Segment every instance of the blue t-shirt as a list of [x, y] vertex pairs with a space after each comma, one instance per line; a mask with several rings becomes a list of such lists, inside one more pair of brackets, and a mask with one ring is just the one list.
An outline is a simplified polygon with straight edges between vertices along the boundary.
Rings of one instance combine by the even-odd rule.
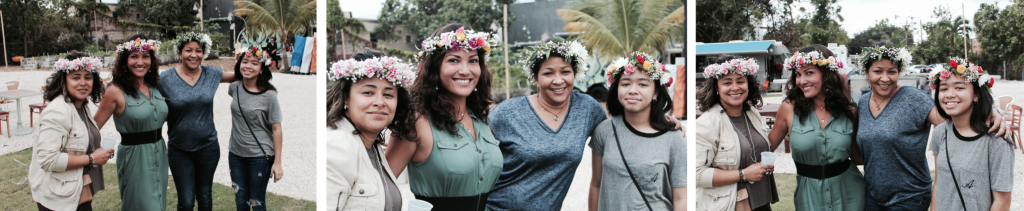
[[489, 114], [489, 124], [495, 136], [500, 142], [499, 146], [504, 157], [504, 165], [501, 173], [488, 198], [487, 208], [491, 210], [556, 210], [560, 209], [582, 157], [586, 142], [592, 132], [607, 116], [600, 104], [589, 95], [573, 92], [571, 96], [568, 111], [557, 131], [553, 130], [544, 123], [529, 102], [528, 96], [509, 99], [496, 106]]
[[159, 87], [161, 92], [166, 98], [168, 109], [167, 123], [168, 145], [184, 151], [195, 151], [204, 147], [218, 142], [217, 133], [213, 118], [213, 111], [214, 97], [219, 86], [223, 73], [221, 69], [211, 66], [202, 66], [202, 70], [195, 85], [189, 85], [179, 76], [174, 68], [161, 72]]
[[927, 117], [934, 106], [933, 98], [919, 89], [908, 86], [902, 86], [893, 96], [876, 118], [872, 114], [869, 106], [875, 106], [870, 99], [871, 93], [862, 95], [858, 104], [859, 127], [857, 133], [857, 144], [865, 162], [864, 169], [864, 176], [867, 183], [867, 196], [887, 206], [899, 203], [918, 195], [930, 193], [932, 180], [927, 166], [926, 151], [931, 124], [927, 121]]

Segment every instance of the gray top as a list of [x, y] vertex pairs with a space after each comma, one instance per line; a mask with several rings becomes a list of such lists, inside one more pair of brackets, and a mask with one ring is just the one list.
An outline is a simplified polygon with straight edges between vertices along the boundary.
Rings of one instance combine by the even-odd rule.
[[161, 72], [159, 86], [161, 93], [165, 96], [168, 109], [167, 123], [168, 145], [181, 150], [191, 152], [218, 142], [217, 133], [213, 119], [213, 111], [214, 97], [219, 86], [223, 73], [219, 68], [211, 66], [201, 66], [202, 70], [195, 85], [189, 85], [177, 74], [174, 68]]
[[[251, 92], [243, 87], [242, 81], [236, 81], [230, 84], [228, 93], [233, 99], [230, 106], [232, 115], [232, 128], [229, 147], [230, 153], [243, 157], [262, 157], [264, 150], [267, 155], [274, 156], [274, 143], [272, 125], [282, 122], [282, 116], [276, 90], [264, 90], [260, 92]], [[243, 118], [243, 111], [247, 120]]]
[[926, 151], [931, 124], [927, 121], [927, 117], [934, 105], [932, 98], [920, 89], [908, 86], [902, 86], [892, 97], [877, 117], [873, 116], [869, 106], [874, 106], [870, 99], [871, 92], [862, 95], [858, 102], [859, 127], [857, 132], [856, 141], [864, 161], [864, 176], [867, 183], [867, 196], [886, 206], [891, 206], [921, 194], [925, 194], [931, 191], [931, 177], [926, 158]]
[[375, 152], [376, 146], [371, 148], [366, 148], [366, 151], [378, 174], [381, 178], [384, 183], [385, 189], [385, 202], [386, 206], [384, 211], [401, 211], [403, 201], [400, 190], [395, 183], [387, 174], [386, 172], [382, 171], [380, 161], [379, 154]]
[[586, 142], [597, 125], [607, 118], [605, 112], [598, 102], [588, 95], [573, 91], [566, 116], [562, 117], [558, 130], [553, 130], [542, 121], [526, 97], [519, 97], [507, 100], [496, 106], [489, 114], [489, 124], [499, 142], [499, 147], [504, 157], [502, 171], [488, 198], [487, 207], [491, 210], [543, 210], [560, 209], [572, 182], [577, 168], [582, 158]]
[[[85, 104], [80, 108], [76, 108], [79, 116], [82, 120], [87, 125], [89, 133], [89, 145], [86, 149], [86, 154], [92, 154], [96, 149], [101, 147], [101, 135], [95, 124], [91, 121]], [[105, 189], [103, 177], [103, 170], [102, 165], [88, 165], [84, 167], [83, 175], [89, 176], [92, 182], [90, 186], [91, 194], [95, 195], [99, 191]]]
[[[768, 142], [756, 132], [754, 127], [745, 116], [733, 117], [729, 117], [738, 136], [741, 150], [739, 169], [743, 169], [753, 164], [761, 161], [760, 153], [770, 150]], [[779, 201], [778, 193], [775, 184], [774, 175], [764, 175], [761, 180], [752, 184], [748, 182], [739, 182], [736, 189], [746, 189], [748, 196], [750, 207], [755, 209], [769, 204], [770, 203]], [[752, 136], [752, 140], [747, 138]]]
[[1008, 192], [1013, 190], [1014, 162], [1013, 146], [1005, 139], [989, 134], [983, 134], [973, 137], [962, 137], [953, 126], [952, 121], [938, 125], [935, 129], [932, 138], [931, 147], [937, 157], [936, 162], [937, 182], [935, 202], [939, 210], [964, 210], [949, 168], [951, 164], [966, 205], [971, 208], [965, 210], [990, 210], [993, 200], [991, 191]]
[[686, 187], [686, 142], [681, 131], [666, 131], [650, 134], [637, 131], [623, 121], [623, 114], [604, 121], [594, 130], [590, 145], [594, 154], [602, 157], [602, 168], [598, 210], [647, 210], [646, 205], [636, 189], [622, 161], [614, 134], [618, 133], [618, 140], [631, 170], [637, 179], [646, 199], [654, 210], [673, 210], [673, 197], [672, 188]]

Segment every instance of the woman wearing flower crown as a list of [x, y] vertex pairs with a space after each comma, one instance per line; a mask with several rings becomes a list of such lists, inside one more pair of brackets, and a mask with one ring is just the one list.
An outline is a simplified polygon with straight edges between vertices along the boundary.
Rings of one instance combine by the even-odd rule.
[[438, 29], [422, 43], [423, 50], [417, 55], [422, 59], [419, 65], [419, 74], [411, 92], [413, 107], [416, 113], [413, 121], [416, 136], [412, 139], [393, 137], [386, 154], [393, 172], [398, 175], [408, 166], [411, 190], [417, 198], [432, 203], [435, 210], [484, 210], [490, 190], [500, 174], [503, 164], [502, 155], [497, 142], [487, 124], [489, 106], [492, 102], [490, 93], [491, 85], [491, 75], [484, 62], [494, 42], [490, 34], [466, 29], [463, 24], [449, 24]]
[[589, 210], [637, 210], [645, 208], [649, 210], [684, 210], [686, 205], [686, 145], [682, 130], [675, 129], [675, 124], [663, 115], [672, 111], [672, 101], [667, 89], [671, 80], [664, 66], [646, 53], [634, 52], [628, 58], [619, 58], [607, 68], [607, 77], [610, 87], [606, 101], [608, 110], [612, 117], [601, 122], [592, 132], [592, 138], [589, 145], [592, 149], [592, 177], [590, 187]]
[[934, 97], [934, 106], [939, 107], [938, 112], [947, 122], [935, 126], [930, 145], [935, 157], [934, 168], [936, 172], [934, 180], [935, 192], [932, 196], [932, 210], [1009, 210], [1014, 180], [1014, 158], [1012, 141], [987, 133], [985, 120], [990, 112], [994, 103], [990, 91], [994, 81], [981, 67], [958, 58], [952, 58], [948, 66], [936, 68], [937, 72], [931, 81], [931, 86], [937, 88]]
[[773, 171], [774, 165], [760, 165], [761, 152], [770, 151], [770, 143], [759, 113], [756, 108], [762, 105], [761, 86], [754, 74], [760, 67], [755, 59], [741, 58], [730, 55], [722, 55], [716, 62], [703, 70], [708, 79], [700, 92], [703, 97], [698, 100], [699, 109], [705, 113], [697, 120], [697, 166], [695, 179], [698, 187], [697, 210], [771, 210], [770, 203], [779, 202], [774, 176], [766, 173]]
[[31, 163], [28, 176], [33, 199], [40, 211], [51, 210], [92, 210], [93, 196], [99, 191], [104, 190], [103, 165], [114, 155], [115, 150], [101, 148], [101, 135], [96, 123], [89, 114], [87, 102], [98, 103], [102, 97], [102, 84], [98, 72], [102, 67], [101, 60], [79, 53], [72, 53], [54, 64], [55, 72], [48, 78], [43, 97], [50, 102], [47, 109], [42, 112], [38, 137], [33, 146]]
[[786, 70], [793, 72], [786, 85], [786, 97], [779, 109], [775, 124], [768, 136], [772, 146], [770, 151], [774, 151], [788, 134], [791, 141], [792, 156], [797, 168], [797, 185], [794, 200], [796, 210], [864, 210], [864, 177], [856, 166], [862, 163], [853, 135], [857, 112], [855, 105], [851, 100], [849, 89], [841, 72], [844, 64], [834, 58], [834, 54], [827, 47], [817, 44], [805, 47], [786, 60], [784, 65]]
[[283, 134], [281, 128], [282, 115], [277, 90], [270, 82], [272, 75], [269, 66], [272, 61], [269, 53], [257, 47], [243, 47], [244, 51], [238, 53], [236, 57], [236, 64], [234, 68], [234, 77], [236, 81], [231, 83], [228, 93], [232, 98], [231, 108], [232, 126], [228, 157], [230, 173], [235, 195], [236, 210], [266, 210], [267, 206], [265, 196], [268, 183], [272, 177], [276, 183], [284, 176], [281, 162], [282, 158], [281, 154]]
[[[921, 103], [934, 101], [925, 92], [912, 86], [898, 86], [899, 76], [907, 70], [911, 60], [910, 53], [901, 48], [893, 48], [883, 41], [865, 49], [863, 64], [866, 70], [866, 76], [872, 92], [861, 96], [858, 102], [858, 122], [856, 142], [864, 160], [864, 174], [867, 185], [865, 197], [865, 210], [920, 210], [927, 209], [933, 194], [930, 175], [926, 157], [928, 135], [932, 125], [937, 125], [947, 121], [939, 113], [939, 108], [933, 104]], [[1001, 136], [1006, 129], [1001, 116], [993, 110], [988, 119], [992, 123], [989, 132], [1000, 129], [996, 136]]]
[[121, 210], [162, 210], [166, 209], [168, 166], [165, 141], [162, 136], [162, 127], [167, 116], [168, 110], [165, 98], [158, 89], [158, 61], [155, 55], [161, 45], [160, 41], [149, 39], [141, 34], [130, 37], [127, 42], [117, 46], [117, 58], [112, 75], [112, 83], [107, 88], [97, 110], [95, 117], [98, 128], [102, 128], [113, 115], [114, 124], [121, 137], [121, 143], [118, 147], [117, 161], [118, 181], [121, 199]]
[[180, 34], [173, 42], [173, 47], [182, 62], [176, 67], [160, 73], [160, 92], [165, 96], [168, 109], [167, 123], [168, 145], [167, 154], [170, 168], [178, 196], [177, 210], [192, 210], [195, 205], [203, 211], [212, 209], [212, 184], [215, 171], [220, 158], [220, 145], [218, 144], [217, 133], [213, 119], [213, 100], [220, 83], [229, 83], [235, 80], [233, 72], [224, 72], [219, 68], [211, 66], [201, 66], [202, 60], [208, 56], [212, 42], [207, 34], [189, 32]]
[[405, 202], [414, 199], [407, 182], [397, 180], [398, 173], [391, 170], [389, 159], [384, 154], [385, 130], [390, 130], [393, 137], [415, 137], [413, 125], [408, 122], [413, 114], [407, 89], [412, 84], [416, 77], [411, 65], [377, 51], [367, 51], [355, 54], [352, 59], [335, 62], [328, 73], [330, 79], [335, 82], [328, 91], [327, 176], [328, 205], [330, 210], [404, 210], [408, 206]]

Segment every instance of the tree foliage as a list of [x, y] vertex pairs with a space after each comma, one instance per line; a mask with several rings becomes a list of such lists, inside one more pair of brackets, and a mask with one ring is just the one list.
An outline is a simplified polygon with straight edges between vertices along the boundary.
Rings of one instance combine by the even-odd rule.
[[696, 5], [697, 9], [696, 20], [696, 41], [709, 43], [720, 42], [726, 42], [732, 40], [750, 40], [756, 36], [756, 27], [755, 23], [759, 23], [766, 18], [773, 16], [778, 15], [777, 11], [785, 8], [780, 8], [776, 7], [772, 4], [772, 0], [698, 0]]
[[977, 37], [980, 42], [982, 50], [980, 54], [972, 56], [971, 60], [981, 64], [983, 68], [995, 74], [1000, 74], [1002, 70], [1004, 60], [1009, 68], [1017, 69], [1019, 71], [1008, 71], [1007, 78], [1021, 78], [1020, 70], [1024, 64], [1024, 33], [1024, 0], [1016, 0], [1014, 3], [1001, 10], [997, 4], [991, 4], [983, 3], [974, 16], [975, 25], [977, 28]]
[[[404, 29], [416, 36], [419, 42], [427, 37], [436, 29], [451, 23], [461, 23], [477, 31], [491, 32], [491, 25], [502, 25], [502, 4], [511, 4], [515, 0], [407, 0], [403, 3], [395, 0], [387, 0], [378, 18], [379, 25], [373, 32], [374, 37], [381, 39], [395, 39], [401, 33], [395, 31], [398, 24], [402, 24]], [[509, 11], [509, 22], [514, 21], [514, 15]]]
[[258, 36], [272, 36], [281, 37], [283, 42], [287, 45], [293, 41], [293, 35], [302, 33], [311, 28], [316, 16], [316, 1], [310, 0], [255, 0], [251, 1], [233, 1], [238, 8], [233, 11], [245, 19], [245, 33]]
[[[136, 14], [141, 14], [142, 21], [145, 23], [173, 27], [173, 26], [186, 27], [190, 26], [197, 21], [196, 17], [199, 11], [195, 9], [200, 4], [198, 0], [118, 0], [118, 7], [113, 11], [116, 16], [121, 17], [130, 16]], [[170, 30], [161, 30], [168, 37], [175, 37], [178, 31]], [[199, 8], [200, 10], [205, 9], [205, 7], [211, 0], [202, 0], [204, 8]]]
[[880, 41], [887, 41], [897, 46], [910, 47], [914, 45], [913, 31], [909, 25], [899, 26], [894, 25], [887, 20], [889, 19], [882, 19], [873, 26], [863, 31], [856, 34], [852, 40], [847, 45], [850, 54], [860, 54], [862, 47], [869, 47], [874, 43]]
[[3, 55], [7, 60], [16, 55], [31, 56], [62, 53], [74, 49], [80, 49], [86, 44], [87, 36], [87, 24], [85, 20], [68, 11], [68, 7], [72, 5], [69, 0], [5, 0], [0, 2], [0, 10], [3, 14], [5, 36], [9, 47], [21, 46], [21, 51], [8, 48], [8, 55]]
[[914, 63], [924, 64], [941, 63], [948, 61], [950, 57], [964, 57], [965, 53], [965, 44], [970, 50], [970, 42], [965, 43], [965, 36], [970, 40], [969, 33], [975, 29], [966, 24], [962, 16], [958, 16], [954, 17], [947, 7], [943, 6], [938, 6], [933, 9], [933, 15], [938, 21], [924, 24], [923, 27], [928, 34], [927, 38], [921, 42], [912, 53], [914, 58]]
[[611, 61], [615, 57], [621, 57], [635, 51], [644, 52], [651, 54], [661, 54], [664, 50], [668, 41], [682, 30], [685, 11], [681, 1], [669, 0], [581, 0], [574, 3], [570, 9], [560, 9], [556, 11], [566, 23], [565, 28], [569, 33], [579, 33], [579, 38], [587, 41], [583, 44], [591, 51], [592, 56]]

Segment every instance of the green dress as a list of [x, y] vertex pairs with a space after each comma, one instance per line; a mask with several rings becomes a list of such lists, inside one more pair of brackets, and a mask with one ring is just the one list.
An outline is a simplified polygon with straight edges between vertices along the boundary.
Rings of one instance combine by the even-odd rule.
[[[121, 199], [121, 210], [165, 210], [168, 184], [168, 162], [165, 142], [162, 137], [157, 142], [137, 145], [120, 145], [116, 151], [117, 173]], [[118, 133], [134, 133], [151, 131], [162, 128], [168, 113], [168, 108], [164, 98], [157, 88], [149, 87], [150, 99], [139, 90], [137, 99], [124, 94], [125, 106], [123, 113], [119, 115], [114, 115], [113, 119]]]
[[503, 166], [503, 157], [497, 141], [485, 123], [471, 114], [477, 139], [475, 141], [466, 128], [457, 123], [458, 133], [462, 137], [457, 137], [447, 132], [436, 128], [431, 123], [431, 130], [433, 134], [433, 150], [423, 163], [412, 163], [408, 165], [411, 191], [417, 196], [432, 197], [458, 197], [473, 196], [489, 192], [500, 174]]
[[[834, 116], [830, 117], [825, 129], [821, 129], [817, 116], [813, 113], [802, 124], [798, 116], [794, 116], [790, 138], [791, 142], [792, 156], [795, 162], [810, 165], [823, 165], [845, 161], [850, 158], [851, 150], [851, 136], [853, 132], [853, 124], [848, 117], [842, 116], [838, 118]], [[864, 210], [866, 184], [862, 174], [855, 165], [850, 165], [846, 172], [834, 177], [823, 179], [817, 179], [797, 175], [797, 187], [795, 192], [794, 201], [797, 210], [854, 210], [859, 211]]]

